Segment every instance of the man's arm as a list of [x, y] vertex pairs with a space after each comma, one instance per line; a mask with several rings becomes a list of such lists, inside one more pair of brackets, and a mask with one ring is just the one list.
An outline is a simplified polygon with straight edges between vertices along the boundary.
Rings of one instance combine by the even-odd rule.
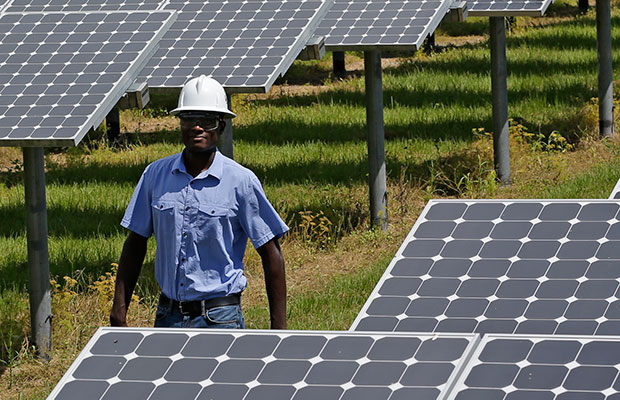
[[262, 261], [265, 277], [265, 282], [270, 311], [271, 323], [271, 329], [286, 329], [286, 285], [284, 260], [282, 256], [277, 238], [274, 238], [257, 249]]
[[142, 236], [134, 232], [130, 232], [125, 241], [119, 263], [115, 286], [115, 291], [112, 309], [110, 315], [110, 322], [112, 326], [127, 326], [126, 321], [126, 316], [133, 292], [137, 282], [143, 263], [146, 254], [148, 238]]

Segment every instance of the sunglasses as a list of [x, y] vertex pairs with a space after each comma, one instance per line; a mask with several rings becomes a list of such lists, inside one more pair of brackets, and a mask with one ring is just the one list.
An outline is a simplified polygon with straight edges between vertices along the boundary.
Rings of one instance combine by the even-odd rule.
[[196, 126], [200, 126], [202, 128], [207, 131], [215, 130], [220, 126], [220, 122], [218, 118], [206, 117], [181, 117], [180, 120], [181, 127], [185, 129], [190, 129]]

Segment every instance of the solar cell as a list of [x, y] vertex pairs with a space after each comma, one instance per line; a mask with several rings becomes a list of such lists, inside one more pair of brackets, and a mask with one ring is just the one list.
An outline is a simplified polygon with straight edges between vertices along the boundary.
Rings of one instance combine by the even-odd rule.
[[428, 204], [353, 324], [352, 330], [391, 331], [614, 335], [620, 333], [620, 300], [618, 296], [620, 273], [620, 223], [618, 215], [620, 204], [605, 200], [434, 200]]
[[326, 16], [320, 24], [316, 34], [325, 37], [326, 50], [359, 50], [388, 49], [404, 49], [408, 48], [419, 49], [426, 36], [432, 34], [448, 11], [452, 0], [371, 0], [335, 0], [334, 4]]
[[327, 11], [333, 0], [233, 0], [224, 2], [197, 0], [170, 0], [164, 8], [179, 11], [179, 17], [160, 43], [160, 48], [141, 74], [142, 78], [147, 80], [150, 87], [162, 87], [175, 88], [182, 87], [188, 79], [202, 74], [213, 77], [226, 87], [228, 92], [266, 92], [278, 76], [284, 74], [312, 36], [316, 27]]
[[151, 11], [159, 9], [161, 5], [165, 3], [165, 0], [63, 0], [9, 0], [5, 12], [43, 12], [102, 11]]
[[616, 184], [610, 195], [609, 199], [620, 199], [620, 179]]
[[0, 30], [3, 34], [0, 39], [0, 146], [68, 146], [77, 144], [91, 127], [98, 125], [134, 80], [155, 49], [158, 41], [174, 19], [170, 11], [150, 12], [114, 12], [96, 13], [74, 12], [26, 13], [0, 13]]
[[466, 359], [478, 341], [478, 335], [381, 334], [346, 332], [223, 330], [128, 328], [100, 328], [49, 396], [47, 400], [98, 399], [162, 399], [169, 398], [246, 400], [251, 399], [290, 399], [299, 400], [322, 399], [379, 400], [414, 398], [423, 400], [438, 399], [443, 390], [451, 386]]
[[468, 16], [542, 16], [553, 1], [554, 0], [467, 0]]
[[617, 399], [620, 394], [620, 380], [618, 380], [618, 364], [620, 364], [620, 337], [565, 336], [519, 335], [494, 335], [485, 336], [459, 378], [454, 390], [446, 399], [453, 400], [470, 400], [477, 399], [500, 400], [570, 400], [592, 400]]

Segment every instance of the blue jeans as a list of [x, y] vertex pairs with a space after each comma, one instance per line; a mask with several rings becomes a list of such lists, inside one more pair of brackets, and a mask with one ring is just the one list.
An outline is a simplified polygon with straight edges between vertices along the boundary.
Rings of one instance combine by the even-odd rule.
[[241, 307], [240, 305], [219, 306], [208, 309], [201, 315], [183, 315], [177, 307], [172, 307], [168, 304], [163, 304], [160, 302], [157, 308], [154, 327], [196, 328], [242, 329], [245, 328]]

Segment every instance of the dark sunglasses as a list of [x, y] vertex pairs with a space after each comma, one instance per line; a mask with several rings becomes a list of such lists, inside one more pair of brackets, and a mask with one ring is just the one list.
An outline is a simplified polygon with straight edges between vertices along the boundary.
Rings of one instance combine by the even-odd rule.
[[218, 118], [206, 117], [181, 117], [180, 120], [181, 127], [186, 129], [190, 129], [196, 126], [199, 126], [205, 130], [208, 131], [217, 129], [220, 125]]

